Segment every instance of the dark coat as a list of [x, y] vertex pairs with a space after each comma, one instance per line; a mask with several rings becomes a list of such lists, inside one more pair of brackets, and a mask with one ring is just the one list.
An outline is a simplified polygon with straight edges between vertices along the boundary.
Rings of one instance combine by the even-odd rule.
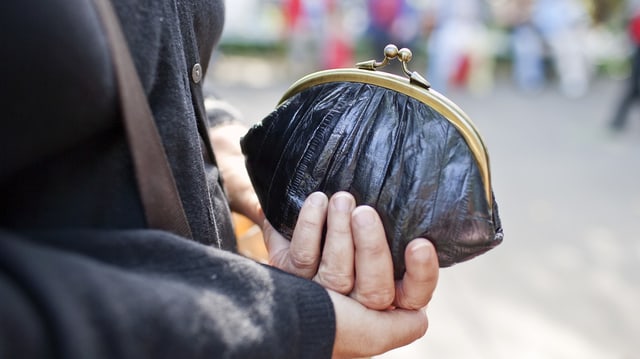
[[126, 358], [269, 357], [330, 357], [335, 329], [333, 309], [327, 293], [316, 285], [205, 244], [233, 250], [235, 241], [230, 216], [214, 160], [203, 154], [212, 152], [205, 132], [215, 118], [207, 119], [203, 103], [203, 82], [192, 76], [193, 65], [199, 64], [206, 70], [212, 50], [221, 33], [224, 9], [222, 1], [118, 0], [115, 5], [163, 141], [196, 242], [146, 227], [119, 112], [112, 65], [103, 31], [91, 0], [5, 0], [0, 3], [0, 99], [4, 113], [0, 122], [0, 310], [0, 357]]

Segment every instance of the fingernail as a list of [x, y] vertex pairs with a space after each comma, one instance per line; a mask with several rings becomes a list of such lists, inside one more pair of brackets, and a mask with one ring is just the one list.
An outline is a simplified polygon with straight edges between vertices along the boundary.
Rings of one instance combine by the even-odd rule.
[[375, 222], [375, 217], [373, 211], [365, 208], [361, 208], [363, 209], [356, 209], [356, 212], [354, 212], [354, 220], [356, 224], [362, 227], [368, 227], [374, 224]]
[[323, 207], [325, 203], [326, 199], [326, 197], [323, 193], [319, 192], [313, 192], [308, 198], [310, 204], [315, 207]]
[[335, 209], [341, 212], [345, 212], [346, 213], [350, 211], [351, 209], [351, 204], [352, 202], [349, 196], [345, 194], [339, 194], [333, 198], [333, 204]]
[[[417, 242], [417, 244], [413, 244], [412, 246], [412, 250], [413, 252], [417, 252], [424, 251], [424, 249], [422, 249], [430, 246], [430, 243], [425, 240], [423, 241]], [[429, 253], [430, 255], [430, 251], [426, 251], [425, 253]]]
[[410, 243], [411, 251], [412, 261], [419, 263], [425, 264], [433, 261], [437, 261], [437, 256], [435, 252], [431, 249], [432, 245], [428, 240], [424, 239], [416, 239]]

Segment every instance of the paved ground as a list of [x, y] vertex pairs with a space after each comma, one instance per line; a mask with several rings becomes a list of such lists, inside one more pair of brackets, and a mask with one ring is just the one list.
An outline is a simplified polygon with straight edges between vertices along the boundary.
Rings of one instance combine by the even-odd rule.
[[[640, 188], [640, 112], [634, 113], [627, 132], [617, 135], [609, 134], [604, 127], [623, 83], [612, 81], [597, 81], [584, 99], [566, 99], [553, 88], [534, 96], [524, 96], [503, 81], [490, 94], [474, 97], [461, 91], [448, 94], [475, 120], [484, 137], [492, 160], [493, 182], [505, 231], [505, 241], [500, 247], [469, 262], [442, 270], [439, 286], [429, 309], [430, 328], [425, 338], [379, 358], [492, 358], [532, 358], [629, 359], [638, 357], [640, 350]], [[269, 75], [282, 73], [263, 65], [243, 70], [227, 69], [212, 75], [219, 85], [218, 92], [242, 110], [249, 121], [259, 120], [272, 108], [290, 80], [286, 78], [274, 78]]]

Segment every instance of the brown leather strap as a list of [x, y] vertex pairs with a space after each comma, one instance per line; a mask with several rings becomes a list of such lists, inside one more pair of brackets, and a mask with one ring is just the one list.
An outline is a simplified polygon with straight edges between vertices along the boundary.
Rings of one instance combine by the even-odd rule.
[[192, 235], [170, 166], [162, 144], [161, 139], [145, 94], [140, 81], [117, 17], [110, 0], [95, 0], [96, 5], [104, 26], [111, 51], [116, 77], [123, 118], [129, 146], [132, 156], [137, 184], [145, 212], [148, 226], [152, 228], [166, 230], [191, 239]]

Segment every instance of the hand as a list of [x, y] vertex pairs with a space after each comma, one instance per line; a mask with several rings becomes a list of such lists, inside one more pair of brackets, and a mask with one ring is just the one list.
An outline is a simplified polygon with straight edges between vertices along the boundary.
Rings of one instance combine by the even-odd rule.
[[386, 311], [377, 311], [366, 308], [356, 301], [348, 297], [329, 291], [330, 296], [334, 306], [336, 321], [336, 331], [332, 358], [336, 359], [343, 358], [364, 358], [382, 354], [390, 350], [405, 346], [422, 337], [426, 333], [428, 326], [428, 318], [425, 310], [412, 310], [398, 309]]
[[245, 160], [240, 147], [240, 139], [247, 131], [247, 127], [238, 123], [219, 124], [209, 130], [209, 136], [215, 150], [217, 163], [222, 177], [224, 181], [225, 189], [228, 196], [230, 208], [234, 211], [243, 215], [250, 219], [255, 223], [262, 223], [264, 219], [264, 215], [253, 187], [245, 167]]
[[[333, 195], [329, 202], [323, 193], [317, 192], [311, 194], [304, 202], [291, 241], [285, 239], [265, 219], [263, 227], [264, 236], [269, 255], [270, 264], [288, 272], [317, 282], [326, 288], [352, 297], [369, 308], [381, 310], [394, 306], [405, 309], [420, 309], [428, 303], [437, 280], [438, 268], [437, 258], [433, 245], [427, 239], [415, 239], [408, 244], [405, 253], [405, 261], [407, 269], [402, 280], [394, 282], [392, 261], [381, 220], [373, 208], [366, 206], [356, 208], [353, 196], [345, 192], [339, 192]], [[324, 249], [320, 249], [325, 221], [327, 226]]]
[[[433, 245], [427, 239], [416, 239], [410, 242], [405, 252], [407, 270], [402, 280], [394, 283], [392, 263], [389, 249], [381, 222], [375, 210], [367, 206], [355, 207], [355, 201], [350, 194], [342, 192], [334, 195], [329, 202], [322, 193], [314, 193], [304, 202], [291, 242], [283, 238], [265, 221], [264, 231], [271, 263], [284, 270], [315, 281], [328, 288], [336, 311], [337, 329], [333, 354], [337, 357], [357, 357], [375, 355], [409, 343], [422, 336], [427, 328], [427, 316], [422, 310], [431, 299], [438, 277], [438, 261]], [[325, 218], [327, 225], [324, 249], [320, 252], [320, 246]]]

